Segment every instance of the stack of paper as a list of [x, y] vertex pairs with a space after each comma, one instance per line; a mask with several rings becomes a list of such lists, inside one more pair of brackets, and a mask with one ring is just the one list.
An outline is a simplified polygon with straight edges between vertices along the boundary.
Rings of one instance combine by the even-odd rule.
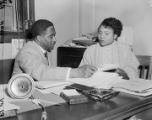
[[91, 39], [87, 37], [81, 37], [77, 38], [74, 38], [72, 41], [72, 43], [75, 43], [76, 45], [89, 46], [95, 44], [97, 42], [95, 42]]
[[110, 89], [114, 83], [118, 82], [122, 79], [121, 78], [117, 73], [112, 73], [108, 72], [96, 71], [98, 72], [94, 73], [92, 77], [88, 78], [73, 78], [69, 80], [71, 82], [83, 85], [97, 88]]
[[12, 104], [5, 100], [4, 103], [4, 111], [12, 110], [19, 109], [20, 109], [20, 107], [14, 104]]
[[141, 96], [147, 96], [152, 95], [152, 82], [151, 80], [147, 80], [138, 78], [137, 79], [131, 80], [122, 80], [112, 85], [114, 90], [115, 90], [131, 94]]
[[71, 82], [79, 84], [96, 88], [108, 89], [112, 89], [118, 91], [127, 93], [140, 96], [147, 96], [152, 95], [152, 81], [138, 78], [133, 80], [125, 80], [121, 78], [121, 77], [117, 75], [119, 74], [107, 72], [97, 71], [92, 77], [88, 78], [75, 78], [68, 80]]
[[69, 84], [69, 82], [63, 81], [39, 81], [35, 82], [36, 89], [37, 88], [42, 89], [46, 89], [60, 86], [67, 85]]
[[35, 82], [35, 85], [38, 90], [44, 94], [51, 93], [53, 93], [59, 95], [61, 91], [65, 88], [65, 86], [72, 84], [66, 81], [37, 81], [39, 82]]
[[12, 110], [19, 109], [19, 106], [15, 105], [10, 103], [11, 98], [8, 97], [6, 93], [6, 86], [8, 85], [4, 84], [1, 84], [0, 87], [0, 111], [4, 110], [3, 111], [5, 112], [6, 111]]

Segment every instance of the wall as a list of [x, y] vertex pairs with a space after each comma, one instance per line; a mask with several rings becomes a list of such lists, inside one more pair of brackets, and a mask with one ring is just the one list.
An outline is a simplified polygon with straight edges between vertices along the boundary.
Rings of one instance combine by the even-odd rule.
[[55, 26], [57, 34], [56, 35], [57, 43], [53, 52], [53, 59], [54, 63], [52, 64], [56, 64], [56, 48], [67, 40], [70, 40], [75, 37], [78, 37], [79, 31], [79, 10], [79, 1], [77, 0], [50, 0], [43, 0], [45, 1], [39, 0], [35, 0], [35, 20], [40, 19], [42, 18], [47, 19], [53, 22]]
[[[98, 26], [103, 19], [107, 17], [115, 17], [119, 18], [122, 22], [124, 26], [129, 26], [134, 31], [133, 42], [133, 47], [135, 54], [142, 55], [152, 55], [152, 49], [151, 44], [152, 44], [151, 40], [152, 36], [152, 7], [150, 7], [149, 0], [61, 0], [47, 0], [43, 1], [39, 0], [35, 0], [35, 3], [36, 19], [43, 18], [45, 18], [51, 20], [55, 25], [57, 33], [57, 37], [58, 43], [56, 47], [60, 45], [67, 40], [74, 38], [72, 37], [77, 37], [82, 34], [90, 33], [95, 32]], [[54, 58], [53, 62], [54, 60], [56, 63], [56, 49], [53, 54]]]
[[152, 34], [152, 7], [150, 7], [150, 3], [149, 5], [150, 0], [81, 0], [81, 14], [80, 14], [82, 19], [81, 21], [82, 27], [82, 31], [80, 31], [84, 34], [90, 32], [94, 32], [102, 20], [107, 17], [111, 17], [110, 16], [119, 18], [122, 22], [124, 26], [128, 26], [133, 29], [134, 33], [133, 43], [133, 47], [135, 54], [142, 55], [152, 55], [152, 46], [151, 48], [152, 40], [151, 42]]

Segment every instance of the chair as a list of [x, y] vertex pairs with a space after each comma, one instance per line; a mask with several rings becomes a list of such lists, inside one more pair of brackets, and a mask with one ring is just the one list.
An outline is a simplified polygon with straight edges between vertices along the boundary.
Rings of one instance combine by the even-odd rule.
[[9, 79], [10, 80], [12, 73], [15, 59], [7, 59], [5, 60], [0, 60], [0, 84], [4, 84], [8, 83]]
[[139, 71], [139, 78], [147, 79], [151, 80], [152, 74], [152, 57], [151, 56], [147, 56], [137, 55], [137, 57], [140, 63], [140, 65], [138, 69]]

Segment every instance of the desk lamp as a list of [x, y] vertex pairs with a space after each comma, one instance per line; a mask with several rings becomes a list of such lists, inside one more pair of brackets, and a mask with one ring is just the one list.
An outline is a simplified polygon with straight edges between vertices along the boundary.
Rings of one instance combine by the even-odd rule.
[[39, 100], [35, 99], [32, 95], [34, 91], [35, 87], [33, 78], [30, 75], [22, 73], [20, 74], [16, 74], [13, 76], [12, 77], [9, 82], [7, 87], [7, 91], [11, 98], [16, 99], [24, 99], [29, 98], [32, 102], [33, 103], [37, 105], [42, 109], [41, 120], [46, 120], [47, 118], [47, 113], [44, 107], [40, 102]]

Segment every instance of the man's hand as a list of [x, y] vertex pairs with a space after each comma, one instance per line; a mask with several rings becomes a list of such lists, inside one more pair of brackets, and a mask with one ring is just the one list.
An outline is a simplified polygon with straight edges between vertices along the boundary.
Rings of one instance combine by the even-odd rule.
[[125, 79], [129, 80], [129, 77], [125, 71], [119, 68], [117, 68], [115, 72], [119, 74], [118, 75], [122, 76], [124, 80]]
[[80, 67], [79, 68], [71, 69], [70, 74], [70, 78], [87, 78], [92, 76], [97, 69], [96, 67], [89, 65], [84, 65]]

